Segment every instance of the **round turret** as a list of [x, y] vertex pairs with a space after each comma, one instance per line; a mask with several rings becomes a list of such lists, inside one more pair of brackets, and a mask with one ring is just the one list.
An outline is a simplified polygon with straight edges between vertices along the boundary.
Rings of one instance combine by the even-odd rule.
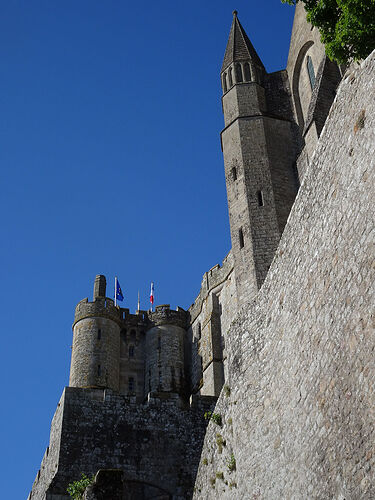
[[146, 332], [146, 355], [145, 378], [145, 392], [158, 392], [183, 393], [185, 386], [184, 359], [184, 345], [186, 318], [186, 312], [181, 309], [174, 311], [170, 310], [168, 305], [156, 306], [156, 311], [152, 313], [150, 318], [154, 326]]
[[94, 301], [89, 303], [87, 298], [81, 301], [76, 308], [73, 329], [73, 342], [69, 386], [74, 387], [103, 387], [119, 390], [120, 341], [121, 312], [114, 305], [113, 300], [105, 297], [106, 289], [105, 276], [98, 275], [95, 280], [94, 289]]

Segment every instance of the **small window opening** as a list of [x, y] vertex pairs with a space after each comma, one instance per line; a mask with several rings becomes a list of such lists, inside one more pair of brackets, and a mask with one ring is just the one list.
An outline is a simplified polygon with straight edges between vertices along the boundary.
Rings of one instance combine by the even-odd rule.
[[128, 391], [131, 393], [133, 393], [135, 389], [134, 377], [133, 379], [133, 377], [129, 377], [128, 384]]
[[236, 64], [235, 68], [236, 74], [236, 82], [239, 83], [243, 82], [242, 69], [241, 65], [240, 64]]
[[258, 206], [264, 206], [264, 200], [262, 191], [257, 191], [257, 194]]
[[228, 73], [229, 85], [230, 89], [233, 85], [232, 72], [232, 68], [229, 68]]
[[98, 365], [97, 368], [97, 375], [100, 376], [101, 374], [101, 365]]
[[244, 237], [242, 228], [240, 228], [239, 231], [239, 240], [240, 248], [243, 248], [244, 246]]
[[232, 177], [234, 181], [237, 180], [237, 171], [236, 167], [233, 167], [232, 170]]
[[162, 378], [162, 373], [163, 372], [159, 371], [159, 386], [161, 386]]
[[101, 329], [98, 329], [97, 337], [99, 341], [101, 338]]
[[129, 357], [134, 357], [134, 346], [132, 345], [130, 346], [129, 347]]
[[311, 89], [313, 90], [315, 83], [315, 74], [313, 65], [312, 60], [310, 56], [307, 56], [307, 67], [310, 83]]
[[251, 81], [251, 76], [250, 67], [249, 63], [246, 62], [244, 65], [244, 77], [245, 81]]
[[224, 93], [227, 92], [227, 84], [226, 73], [224, 73], [223, 76], [222, 81], [223, 87], [223, 91]]
[[125, 343], [127, 342], [127, 331], [126, 329], [122, 329], [120, 333], [121, 340]]

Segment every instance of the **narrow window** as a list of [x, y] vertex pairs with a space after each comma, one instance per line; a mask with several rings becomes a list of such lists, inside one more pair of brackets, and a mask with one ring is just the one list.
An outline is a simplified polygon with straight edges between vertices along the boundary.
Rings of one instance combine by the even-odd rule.
[[232, 74], [232, 68], [229, 68], [228, 72], [229, 84], [230, 89], [233, 85]]
[[223, 91], [224, 93], [227, 92], [227, 84], [226, 73], [224, 73], [223, 76], [222, 85], [223, 83]]
[[240, 64], [236, 64], [235, 68], [236, 74], [236, 83], [239, 83], [243, 82], [242, 72], [242, 68]]
[[161, 388], [162, 377], [162, 373], [163, 372], [159, 371], [159, 385]]
[[101, 365], [98, 365], [97, 368], [97, 375], [100, 376], [101, 374]]
[[307, 67], [310, 83], [312, 91], [313, 90], [315, 83], [315, 76], [314, 69], [311, 57], [309, 56], [307, 56]]
[[97, 337], [99, 341], [101, 338], [101, 329], [98, 329]]
[[134, 357], [134, 346], [132, 345], [130, 346], [129, 347], [129, 357]]
[[129, 377], [128, 384], [128, 389], [129, 393], [133, 393], [135, 388], [134, 378], [133, 377]]
[[244, 77], [245, 81], [251, 81], [251, 76], [250, 67], [249, 63], [246, 62], [244, 65]]
[[262, 191], [257, 191], [257, 195], [258, 205], [259, 207], [264, 206], [264, 202], [263, 195]]
[[243, 248], [244, 246], [244, 240], [243, 231], [241, 227], [239, 230], [239, 240], [240, 248]]
[[233, 181], [237, 180], [237, 172], [236, 167], [233, 167], [232, 170], [232, 175]]
[[127, 342], [127, 331], [126, 329], [122, 329], [120, 333], [121, 340], [125, 343]]

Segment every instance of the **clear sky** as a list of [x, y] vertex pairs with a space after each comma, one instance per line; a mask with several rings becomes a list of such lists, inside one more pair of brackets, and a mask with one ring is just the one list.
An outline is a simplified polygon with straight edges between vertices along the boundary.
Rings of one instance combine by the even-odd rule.
[[0, 498], [19, 500], [27, 497], [48, 442], [51, 419], [64, 386], [68, 383], [73, 314], [76, 303], [87, 295], [91, 299], [95, 274], [106, 274], [111, 296], [114, 276], [118, 275], [125, 297], [124, 306], [135, 312], [138, 289], [141, 295], [141, 307], [148, 308], [149, 282], [154, 280], [156, 302], [188, 308], [198, 294], [203, 273], [222, 260], [231, 247], [230, 241], [223, 164], [219, 135], [223, 126], [219, 73], [234, 9], [238, 10], [240, 20], [269, 72], [285, 68], [294, 9], [275, 0], [197, 1], [184, 2], [69, 0], [4, 0], [0, 2], [0, 67], [1, 263], [2, 383], [0, 468], [3, 477]]

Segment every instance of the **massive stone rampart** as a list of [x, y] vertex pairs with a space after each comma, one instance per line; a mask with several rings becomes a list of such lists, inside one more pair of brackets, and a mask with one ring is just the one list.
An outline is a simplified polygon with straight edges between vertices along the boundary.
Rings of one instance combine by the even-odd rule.
[[144, 490], [145, 486], [165, 492], [167, 498], [173, 497], [177, 500], [191, 498], [206, 426], [204, 414], [213, 407], [216, 398], [201, 396], [192, 397], [189, 405], [175, 395], [162, 394], [151, 397], [142, 405], [137, 404], [135, 398], [126, 398], [113, 391], [104, 389], [87, 389], [66, 387], [52, 423], [49, 449], [46, 453], [29, 497], [36, 500], [64, 500], [69, 498], [66, 492], [67, 485], [73, 481], [80, 479], [82, 472], [90, 476], [100, 469], [116, 469], [122, 471], [124, 482], [137, 485]]
[[265, 282], [256, 299], [239, 313], [227, 335], [228, 367], [229, 379], [220, 396], [215, 412], [222, 415], [222, 427], [211, 421], [207, 431], [195, 488], [195, 498], [298, 499], [331, 499], [351, 500], [375, 498], [374, 464], [375, 456], [375, 398], [374, 259], [375, 183], [374, 174], [375, 152], [375, 52], [355, 72], [346, 76], [342, 82], [290, 215], [275, 257]]

